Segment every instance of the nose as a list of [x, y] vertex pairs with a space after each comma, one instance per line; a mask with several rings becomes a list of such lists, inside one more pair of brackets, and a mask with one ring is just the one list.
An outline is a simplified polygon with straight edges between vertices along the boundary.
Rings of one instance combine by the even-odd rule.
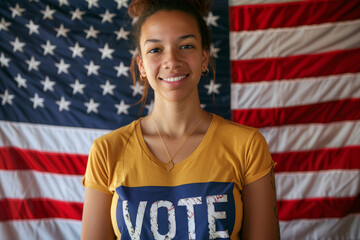
[[181, 62], [179, 54], [177, 50], [178, 49], [171, 48], [169, 49], [168, 49], [164, 55], [163, 64], [164, 68], [167, 69], [175, 69], [181, 66]]

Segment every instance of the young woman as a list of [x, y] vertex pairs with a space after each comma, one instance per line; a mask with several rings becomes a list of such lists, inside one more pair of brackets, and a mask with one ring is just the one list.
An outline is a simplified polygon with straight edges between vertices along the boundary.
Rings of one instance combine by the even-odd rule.
[[86, 173], [82, 182], [86, 188], [82, 227], [82, 239], [164, 239], [278, 239], [279, 237], [273, 169], [274, 165], [264, 138], [256, 129], [236, 124], [203, 110], [200, 105], [197, 87], [202, 75], [208, 72], [210, 46], [209, 33], [203, 18], [210, 6], [209, 1], [183, 0], [134, 0], [128, 9], [131, 15], [138, 18], [134, 31], [134, 39], [139, 51], [135, 60], [140, 81], [154, 90], [154, 107], [151, 114], [95, 140], [90, 153]]

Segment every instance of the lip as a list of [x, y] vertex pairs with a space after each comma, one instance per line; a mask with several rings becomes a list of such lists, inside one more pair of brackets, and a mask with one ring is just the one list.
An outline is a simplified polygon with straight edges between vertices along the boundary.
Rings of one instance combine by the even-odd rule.
[[190, 75], [188, 74], [184, 74], [182, 75], [170, 76], [166, 77], [158, 78], [162, 81], [169, 83], [174, 83], [179, 82], [188, 77]]
[[183, 83], [187, 79], [190, 74], [180, 74], [182, 75], [177, 74], [177, 75], [168, 76], [163, 78], [159, 78], [162, 84], [168, 88], [175, 88], [180, 87]]

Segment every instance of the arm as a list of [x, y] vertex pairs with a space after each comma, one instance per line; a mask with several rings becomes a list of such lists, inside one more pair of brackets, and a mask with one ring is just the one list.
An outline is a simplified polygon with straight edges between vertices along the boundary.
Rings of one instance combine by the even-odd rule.
[[247, 240], [262, 240], [267, 239], [271, 240], [280, 239], [280, 235], [276, 201], [275, 182], [273, 168], [269, 173], [260, 179], [254, 182], [244, 186], [242, 193], [244, 208], [244, 216], [242, 232], [242, 239]]
[[104, 193], [94, 189], [90, 188], [85, 188], [85, 198], [83, 212], [82, 223], [81, 240], [90, 240], [105, 239], [103, 240], [111, 239], [115, 239], [114, 231], [113, 230], [110, 215], [110, 210], [112, 198], [112, 195]]

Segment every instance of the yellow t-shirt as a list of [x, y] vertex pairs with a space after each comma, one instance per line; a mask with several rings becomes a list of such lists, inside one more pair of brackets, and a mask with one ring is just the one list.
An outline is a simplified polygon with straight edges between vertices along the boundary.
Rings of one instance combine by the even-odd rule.
[[86, 171], [83, 181], [83, 185], [113, 195], [111, 214], [114, 231], [118, 239], [240, 239], [239, 234], [242, 225], [243, 207], [241, 196], [241, 191], [245, 185], [255, 181], [266, 175], [274, 165], [265, 139], [256, 129], [231, 122], [213, 114], [212, 120], [208, 130], [199, 146], [189, 157], [178, 164], [168, 172], [162, 163], [151, 153], [143, 138], [139, 120], [116, 130], [95, 140], [90, 152]]

